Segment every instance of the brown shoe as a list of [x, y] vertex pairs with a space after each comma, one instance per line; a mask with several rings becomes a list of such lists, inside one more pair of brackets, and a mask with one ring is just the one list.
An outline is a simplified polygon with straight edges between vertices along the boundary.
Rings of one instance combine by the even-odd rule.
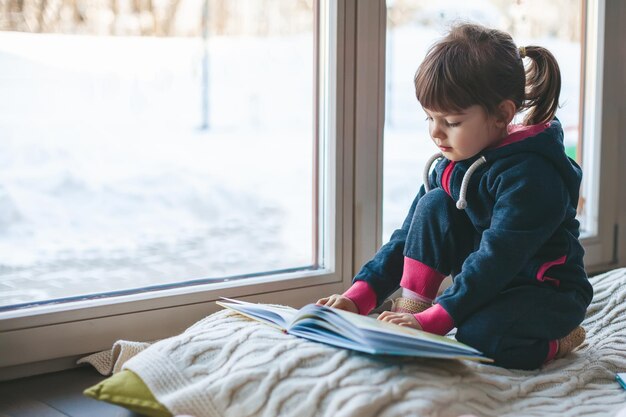
[[420, 301], [402, 297], [398, 297], [400, 298], [395, 299], [392, 305], [391, 311], [394, 312], [416, 314], [424, 311], [432, 306], [431, 302]]
[[583, 327], [579, 326], [576, 328], [566, 336], [558, 340], [559, 346], [556, 354], [555, 355], [555, 359], [561, 358], [565, 356], [574, 350], [580, 345], [582, 344], [586, 337], [586, 333]]

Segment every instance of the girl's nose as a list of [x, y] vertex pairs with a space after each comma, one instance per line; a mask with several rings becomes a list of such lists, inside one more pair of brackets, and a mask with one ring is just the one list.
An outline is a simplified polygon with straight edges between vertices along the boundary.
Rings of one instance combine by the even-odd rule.
[[435, 139], [445, 139], [445, 132], [443, 131], [438, 123], [432, 123], [431, 128], [431, 137]]

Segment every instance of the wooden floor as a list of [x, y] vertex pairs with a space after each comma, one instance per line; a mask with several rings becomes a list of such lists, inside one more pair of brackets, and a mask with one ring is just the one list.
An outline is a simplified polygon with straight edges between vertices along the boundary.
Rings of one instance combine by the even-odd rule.
[[114, 405], [94, 400], [83, 395], [82, 391], [105, 378], [91, 368], [86, 367], [10, 381], [0, 383], [0, 417], [139, 417], [140, 415]]

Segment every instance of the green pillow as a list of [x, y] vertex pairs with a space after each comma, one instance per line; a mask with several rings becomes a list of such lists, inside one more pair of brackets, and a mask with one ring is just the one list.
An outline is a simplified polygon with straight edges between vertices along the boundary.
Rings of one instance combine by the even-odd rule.
[[172, 413], [160, 403], [155, 398], [151, 392], [139, 376], [129, 370], [124, 370], [87, 389], [82, 393], [89, 397], [124, 407], [132, 411], [151, 417], [172, 417]]

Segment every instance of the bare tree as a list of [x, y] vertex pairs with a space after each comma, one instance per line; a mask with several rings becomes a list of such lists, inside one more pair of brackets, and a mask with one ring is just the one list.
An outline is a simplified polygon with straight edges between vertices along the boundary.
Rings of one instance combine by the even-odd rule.
[[225, 0], [215, 0], [209, 3], [209, 8], [213, 4], [210, 16], [211, 16], [210, 22], [214, 29], [214, 33], [218, 35], [222, 35], [226, 33], [227, 25], [230, 19], [230, 9]]
[[174, 23], [181, 0], [171, 0], [169, 8], [167, 8], [167, 12], [165, 13], [162, 28], [162, 34], [167, 36], [176, 35], [173, 33], [174, 27], [173, 23]]

